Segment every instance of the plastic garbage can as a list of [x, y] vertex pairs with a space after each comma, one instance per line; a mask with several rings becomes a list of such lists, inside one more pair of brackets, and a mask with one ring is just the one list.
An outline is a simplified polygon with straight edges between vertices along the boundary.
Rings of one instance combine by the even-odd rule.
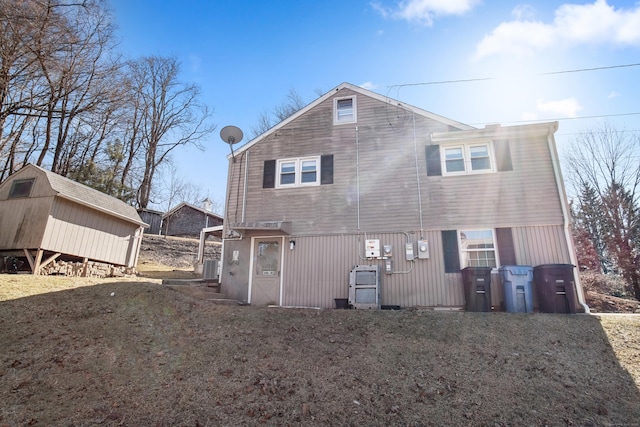
[[504, 288], [505, 308], [507, 312], [516, 313], [533, 313], [533, 292], [532, 288], [533, 276], [533, 266], [509, 265], [501, 267], [499, 271], [501, 276]]
[[466, 304], [466, 310], [476, 312], [487, 312], [491, 311], [491, 267], [467, 267], [461, 270], [463, 281]]
[[540, 311], [546, 313], [576, 313], [575, 279], [573, 273], [574, 266], [570, 264], [546, 264], [534, 267], [533, 279], [538, 297], [539, 303]]

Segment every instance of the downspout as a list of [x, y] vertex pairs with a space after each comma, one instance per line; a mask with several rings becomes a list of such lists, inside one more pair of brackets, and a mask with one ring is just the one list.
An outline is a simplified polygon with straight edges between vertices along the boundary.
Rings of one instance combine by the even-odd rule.
[[358, 233], [360, 230], [360, 187], [359, 164], [359, 141], [358, 128], [356, 125], [355, 130], [356, 154], [356, 187], [357, 209], [357, 227]]
[[580, 280], [578, 264], [570, 226], [571, 222], [567, 205], [567, 198], [563, 180], [559, 166], [559, 158], [556, 149], [553, 136], [559, 124], [556, 121], [549, 129], [547, 136], [548, 147], [552, 158], [552, 164], [562, 211], [563, 219], [563, 227], [566, 240], [569, 249], [569, 253], [571, 262], [574, 266], [574, 277], [578, 300], [584, 309], [585, 313], [589, 314], [590, 310], [584, 299], [584, 292]]
[[[223, 230], [221, 250], [220, 271], [219, 278], [221, 285], [225, 267], [225, 263], [224, 263], [226, 247], [225, 242], [230, 241], [238, 241], [243, 240], [244, 235], [240, 233], [240, 236], [235, 238], [225, 237], [227, 234], [230, 204], [231, 194], [230, 186], [232, 181], [232, 165], [236, 163], [230, 163], [228, 168], [227, 187], [227, 196], [224, 210], [225, 212], [223, 222], [224, 227]], [[243, 202], [242, 219], [244, 222], [246, 191], [247, 187], [246, 176], [245, 177]], [[203, 248], [204, 253], [204, 242], [202, 242]], [[248, 155], [248, 151], [243, 154]], [[248, 159], [247, 159], [245, 164], [245, 166], [248, 162]], [[239, 202], [236, 198], [236, 204]], [[245, 175], [247, 171], [245, 167]]]
[[417, 146], [416, 131], [415, 116], [415, 112], [412, 112], [413, 124], [413, 132], [414, 152], [417, 186], [418, 197], [419, 209], [419, 215], [421, 238], [422, 238], [424, 233], [423, 218], [423, 214], [421, 192], [420, 180], [419, 169], [418, 157]]
[[242, 218], [242, 222], [245, 222], [245, 214], [247, 195], [247, 188], [248, 174], [249, 150], [248, 150], [244, 153], [245, 155], [245, 169], [244, 186], [243, 193]]

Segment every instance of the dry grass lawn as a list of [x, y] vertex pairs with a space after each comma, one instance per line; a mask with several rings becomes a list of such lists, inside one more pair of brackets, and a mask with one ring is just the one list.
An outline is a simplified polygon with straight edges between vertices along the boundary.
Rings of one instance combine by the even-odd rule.
[[640, 425], [640, 315], [566, 315], [487, 313], [446, 313], [414, 310], [384, 311], [279, 309], [219, 306], [187, 297], [147, 278], [93, 279], [0, 275], [0, 426], [207, 426], [230, 425], [369, 425], [572, 426]]

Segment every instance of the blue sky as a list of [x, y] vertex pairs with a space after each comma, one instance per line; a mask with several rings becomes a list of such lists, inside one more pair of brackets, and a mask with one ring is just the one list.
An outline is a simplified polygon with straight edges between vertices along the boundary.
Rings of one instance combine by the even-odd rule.
[[[308, 103], [343, 82], [353, 83], [440, 115], [478, 127], [493, 123], [508, 125], [537, 120], [560, 120], [556, 138], [561, 154], [578, 133], [597, 127], [602, 120], [620, 129], [640, 131], [640, 65], [640, 41], [640, 3], [614, 0], [533, 2], [462, 0], [298, 0], [199, 1], [195, 0], [111, 0], [122, 54], [129, 58], [151, 55], [175, 56], [182, 64], [182, 80], [199, 84], [202, 90], [202, 101], [213, 109], [217, 130], [205, 143], [205, 152], [189, 147], [173, 157], [183, 177], [197, 185], [219, 204], [224, 204], [229, 147], [220, 140], [218, 131], [228, 124], [240, 127], [245, 133], [245, 144], [261, 113], [283, 103], [292, 88]], [[413, 85], [471, 79], [467, 82]], [[598, 70], [550, 74], [562, 71], [589, 70], [602, 67]]]

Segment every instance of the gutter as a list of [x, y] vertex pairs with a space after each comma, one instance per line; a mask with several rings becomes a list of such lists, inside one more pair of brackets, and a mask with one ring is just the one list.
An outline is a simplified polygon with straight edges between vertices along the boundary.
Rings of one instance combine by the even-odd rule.
[[552, 160], [552, 164], [562, 211], [563, 219], [563, 227], [569, 251], [570, 259], [574, 267], [574, 280], [576, 288], [578, 300], [579, 304], [584, 308], [585, 314], [589, 314], [590, 310], [584, 299], [584, 292], [580, 280], [578, 264], [570, 226], [571, 222], [567, 206], [567, 198], [563, 180], [559, 165], [559, 159], [556, 148], [553, 135], [558, 130], [558, 122], [554, 122], [549, 125], [547, 137], [548, 146]]

